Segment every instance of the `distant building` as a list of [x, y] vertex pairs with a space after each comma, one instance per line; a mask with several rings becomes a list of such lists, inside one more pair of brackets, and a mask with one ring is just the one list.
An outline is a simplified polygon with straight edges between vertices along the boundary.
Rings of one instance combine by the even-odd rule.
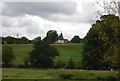
[[58, 40], [54, 43], [69, 43], [68, 39], [64, 39], [62, 32], [58, 37]]

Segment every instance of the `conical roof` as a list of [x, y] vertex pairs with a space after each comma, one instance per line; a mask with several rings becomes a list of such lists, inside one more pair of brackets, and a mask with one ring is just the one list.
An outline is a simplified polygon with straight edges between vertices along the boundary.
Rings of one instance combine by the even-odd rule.
[[62, 32], [58, 37], [58, 40], [64, 40]]

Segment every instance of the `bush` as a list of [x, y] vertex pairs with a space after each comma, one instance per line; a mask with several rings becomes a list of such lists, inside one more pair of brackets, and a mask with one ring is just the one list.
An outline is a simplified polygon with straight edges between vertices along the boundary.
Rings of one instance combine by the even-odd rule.
[[66, 68], [69, 69], [74, 69], [75, 67], [75, 65], [71, 57], [70, 59], [66, 65]]
[[75, 74], [64, 73], [60, 73], [59, 76], [63, 79], [67, 79], [71, 80], [74, 75]]
[[61, 68], [65, 68], [65, 62], [64, 62], [60, 60], [58, 60], [55, 64], [55, 68], [57, 69]]
[[75, 64], [75, 68], [78, 69], [83, 69], [83, 67], [81, 63], [82, 62], [76, 62]]
[[29, 68], [30, 66], [29, 56], [28, 58], [27, 56], [24, 60], [24, 68]]
[[13, 59], [15, 59], [15, 56], [14, 56], [12, 47], [10, 45], [6, 44], [7, 45], [3, 45], [2, 52], [2, 57], [3, 67], [9, 67], [10, 66]]
[[84, 80], [86, 77], [82, 75], [82, 76], [78, 74], [72, 73], [61, 73], [60, 72], [59, 77], [63, 79], [74, 80]]

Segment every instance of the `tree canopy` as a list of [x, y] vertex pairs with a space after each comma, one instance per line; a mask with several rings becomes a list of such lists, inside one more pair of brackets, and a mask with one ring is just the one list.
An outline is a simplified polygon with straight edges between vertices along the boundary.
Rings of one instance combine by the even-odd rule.
[[2, 37], [2, 44], [27, 44], [31, 43], [29, 39], [25, 37], [17, 38], [10, 36], [6, 36], [8, 37]]
[[46, 68], [52, 67], [54, 62], [55, 57], [59, 55], [59, 53], [54, 47], [50, 45], [46, 42], [42, 40], [41, 41], [41, 37], [37, 37], [36, 39], [35, 37], [33, 48], [32, 52], [31, 50], [29, 56], [31, 66], [33, 67]]
[[46, 37], [43, 39], [47, 42], [50, 43], [50, 44], [55, 42], [56, 40], [57, 42], [58, 36], [57, 31], [55, 30], [49, 30], [47, 33]]
[[111, 67], [118, 68], [118, 60], [120, 56], [119, 53], [120, 55], [119, 51], [120, 49], [119, 45], [120, 47], [120, 41], [119, 43], [120, 39], [119, 40], [120, 36], [120, 22], [119, 17], [112, 15], [103, 15], [105, 16], [101, 16], [100, 20], [97, 20], [95, 24], [92, 25], [92, 27], [87, 34], [84, 41], [83, 53], [82, 55], [83, 57], [82, 62], [85, 68], [86, 67], [93, 69], [102, 69], [104, 67], [106, 68]]
[[81, 40], [79, 36], [75, 35], [71, 40], [71, 42], [76, 43], [81, 43]]

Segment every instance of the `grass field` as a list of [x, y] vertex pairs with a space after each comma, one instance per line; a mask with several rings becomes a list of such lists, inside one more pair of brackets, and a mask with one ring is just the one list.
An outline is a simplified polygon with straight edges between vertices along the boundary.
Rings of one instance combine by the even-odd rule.
[[73, 80], [88, 79], [96, 79], [100, 80], [101, 79], [108, 79], [112, 80], [114, 79], [118, 79], [118, 72], [116, 71], [102, 71], [98, 70], [100, 71], [94, 70], [72, 70], [60, 69], [54, 70], [56, 69], [22, 69], [18, 68], [20, 69], [14, 68], [3, 68], [3, 76], [2, 74], [3, 79], [66, 79]]
[[[24, 80], [20, 80], [21, 81], [25, 81], [24, 79], [30, 79], [28, 80], [31, 81], [40, 81], [38, 80], [34, 80], [37, 79], [59, 79], [57, 80], [62, 79], [67, 79], [72, 81], [73, 80], [79, 80], [83, 79], [81, 80], [88, 79], [97, 79], [99, 80], [104, 79], [108, 79], [112, 80], [120, 78], [118, 76], [118, 72], [116, 71], [110, 71], [94, 70], [77, 70], [73, 69], [75, 70], [65, 69], [33, 69], [29, 68], [25, 69], [19, 68], [3, 68], [2, 71], [3, 71], [2, 75], [3, 81], [11, 79], [14, 79], [12, 80], [9, 81], [17, 81], [15, 79], [19, 80], [20, 79], [22, 79]], [[81, 55], [83, 44], [63, 44], [61, 45], [57, 44], [59, 45], [54, 45], [60, 53], [60, 56], [56, 57], [56, 60], [61, 60], [66, 62], [72, 57], [74, 62], [76, 63], [81, 61]], [[15, 64], [23, 64], [23, 61], [25, 57], [29, 54], [29, 50], [30, 51], [33, 49], [31, 44], [20, 44], [16, 45], [12, 45], [14, 54], [15, 54], [16, 59], [14, 59], [12, 63]]]
[[[57, 44], [59, 45], [54, 45], [60, 53], [60, 56], [56, 57], [56, 60], [58, 60], [58, 59], [66, 62], [67, 61], [72, 57], [73, 59], [73, 61], [78, 62], [82, 61], [81, 60], [81, 53], [83, 44]], [[13, 49], [13, 52], [16, 58], [17, 59], [14, 59], [12, 63], [15, 64], [23, 64], [24, 62], [25, 57], [30, 53], [28, 52], [32, 50], [32, 45], [30, 44], [17, 44], [19, 45], [15, 44], [17, 45], [12, 45]]]

